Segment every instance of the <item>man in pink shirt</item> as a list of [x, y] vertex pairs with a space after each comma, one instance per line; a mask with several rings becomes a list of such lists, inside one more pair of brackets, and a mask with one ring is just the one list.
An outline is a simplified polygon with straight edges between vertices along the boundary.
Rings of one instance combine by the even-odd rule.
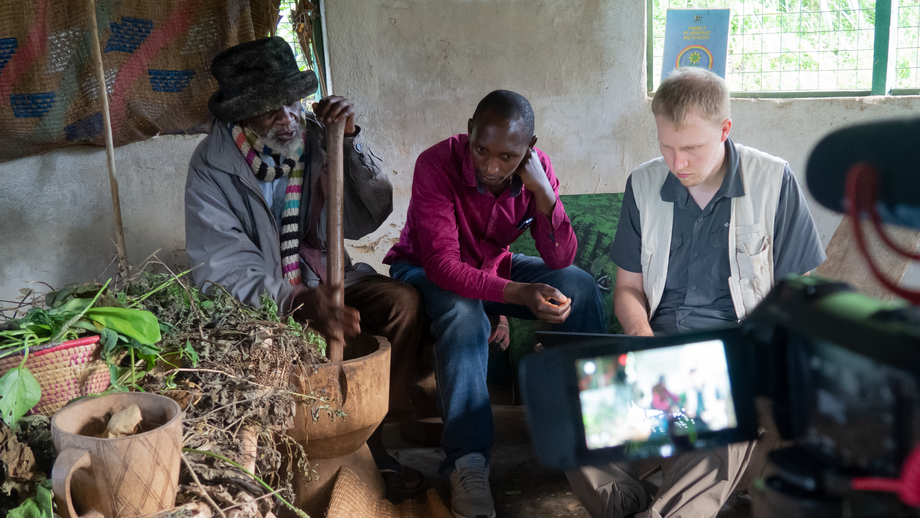
[[[495, 438], [486, 381], [490, 327], [488, 316], [501, 314], [519, 318], [538, 319], [558, 324], [557, 330], [599, 333], [607, 332], [600, 293], [591, 275], [571, 265], [578, 249], [575, 236], [558, 195], [558, 182], [548, 156], [535, 148], [534, 115], [528, 100], [516, 93], [500, 90], [488, 94], [479, 104], [468, 124], [469, 135], [456, 135], [429, 148], [417, 158], [407, 220], [399, 241], [384, 258], [392, 277], [415, 287], [421, 294], [434, 338], [439, 411], [444, 423], [442, 442], [446, 455], [439, 472], [451, 481], [453, 515], [459, 518], [495, 517], [494, 504], [488, 485], [488, 458]], [[541, 258], [509, 253], [509, 245], [529, 228]]]

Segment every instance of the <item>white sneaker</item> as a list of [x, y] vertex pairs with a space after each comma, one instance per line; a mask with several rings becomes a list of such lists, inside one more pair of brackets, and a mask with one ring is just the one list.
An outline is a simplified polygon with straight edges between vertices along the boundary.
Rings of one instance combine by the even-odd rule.
[[485, 457], [478, 453], [472, 453], [464, 456], [455, 461], [455, 470], [450, 474], [451, 492], [451, 506], [453, 516], [457, 518], [495, 518], [494, 502], [491, 493], [489, 483], [489, 468]]

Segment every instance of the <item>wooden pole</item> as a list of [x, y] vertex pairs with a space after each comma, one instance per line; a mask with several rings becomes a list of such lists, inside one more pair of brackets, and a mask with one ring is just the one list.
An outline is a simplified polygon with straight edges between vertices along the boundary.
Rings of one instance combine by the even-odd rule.
[[121, 213], [119, 192], [114, 159], [114, 149], [105, 75], [96, 17], [96, 11], [95, 0], [86, 0], [89, 10], [89, 16], [93, 47], [93, 55], [99, 88], [99, 94], [102, 104], [102, 110], [109, 176], [116, 231], [116, 242], [118, 257], [119, 273], [122, 278], [126, 278], [128, 269], [127, 256]]
[[[343, 194], [344, 170], [344, 121], [337, 123], [331, 123], [326, 126], [327, 137], [326, 142], [328, 173], [328, 187], [326, 195], [327, 225], [326, 233], [327, 253], [327, 281], [329, 285], [337, 287], [334, 296], [333, 303], [340, 308], [344, 308], [344, 273]], [[328, 357], [334, 364], [343, 360], [344, 338], [343, 329], [330, 329], [329, 337], [327, 335]]]

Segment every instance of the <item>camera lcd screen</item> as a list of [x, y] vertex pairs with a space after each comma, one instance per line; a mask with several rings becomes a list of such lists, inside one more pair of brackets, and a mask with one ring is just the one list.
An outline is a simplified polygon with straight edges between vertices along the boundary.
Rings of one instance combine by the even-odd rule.
[[639, 443], [649, 446], [648, 453], [668, 456], [673, 452], [672, 443], [679, 442], [700, 446], [711, 433], [735, 428], [738, 424], [723, 339], [696, 342], [575, 360], [579, 400], [586, 446], [590, 451]]

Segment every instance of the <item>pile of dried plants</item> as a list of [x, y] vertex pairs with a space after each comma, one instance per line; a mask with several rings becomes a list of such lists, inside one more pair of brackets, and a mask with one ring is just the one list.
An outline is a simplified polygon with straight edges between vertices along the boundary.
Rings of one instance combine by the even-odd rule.
[[[178, 502], [208, 500], [215, 508], [230, 508], [229, 513], [250, 516], [256, 507], [264, 517], [282, 501], [293, 499], [291, 483], [295, 472], [307, 477], [309, 470], [302, 447], [285, 433], [292, 428], [296, 403], [308, 403], [316, 416], [319, 409], [335, 413], [334, 402], [318, 396], [300, 393], [292, 381], [292, 374], [308, 373], [325, 360], [322, 355], [325, 344], [321, 337], [293, 320], [279, 318], [277, 305], [265, 296], [260, 309], [255, 309], [236, 300], [220, 286], [212, 286], [207, 296], [175, 275], [145, 273], [126, 283], [120, 293], [124, 298], [142, 300], [143, 308], [155, 314], [163, 327], [163, 359], [136, 384], [145, 391], [164, 394], [176, 399], [185, 410], [184, 469]], [[281, 465], [297, 458], [300, 465]]]
[[[213, 285], [206, 294], [186, 281], [186, 277], [167, 271], [157, 274], [141, 271], [104, 294], [112, 304], [151, 311], [157, 318], [162, 336], [156, 360], [127, 357], [118, 368], [111, 390], [139, 390], [166, 395], [179, 402], [184, 411], [183, 463], [177, 507], [158, 516], [205, 518], [211, 516], [267, 518], [293, 498], [292, 481], [295, 474], [310, 477], [310, 471], [303, 448], [286, 434], [292, 427], [296, 404], [306, 404], [315, 420], [322, 411], [342, 418], [336, 402], [320, 395], [301, 393], [292, 380], [292, 374], [308, 374], [324, 361], [325, 343], [321, 336], [290, 318], [282, 319], [274, 302], [265, 296], [259, 309], [240, 303], [219, 285]], [[306, 515], [290, 507], [297, 515]]]

